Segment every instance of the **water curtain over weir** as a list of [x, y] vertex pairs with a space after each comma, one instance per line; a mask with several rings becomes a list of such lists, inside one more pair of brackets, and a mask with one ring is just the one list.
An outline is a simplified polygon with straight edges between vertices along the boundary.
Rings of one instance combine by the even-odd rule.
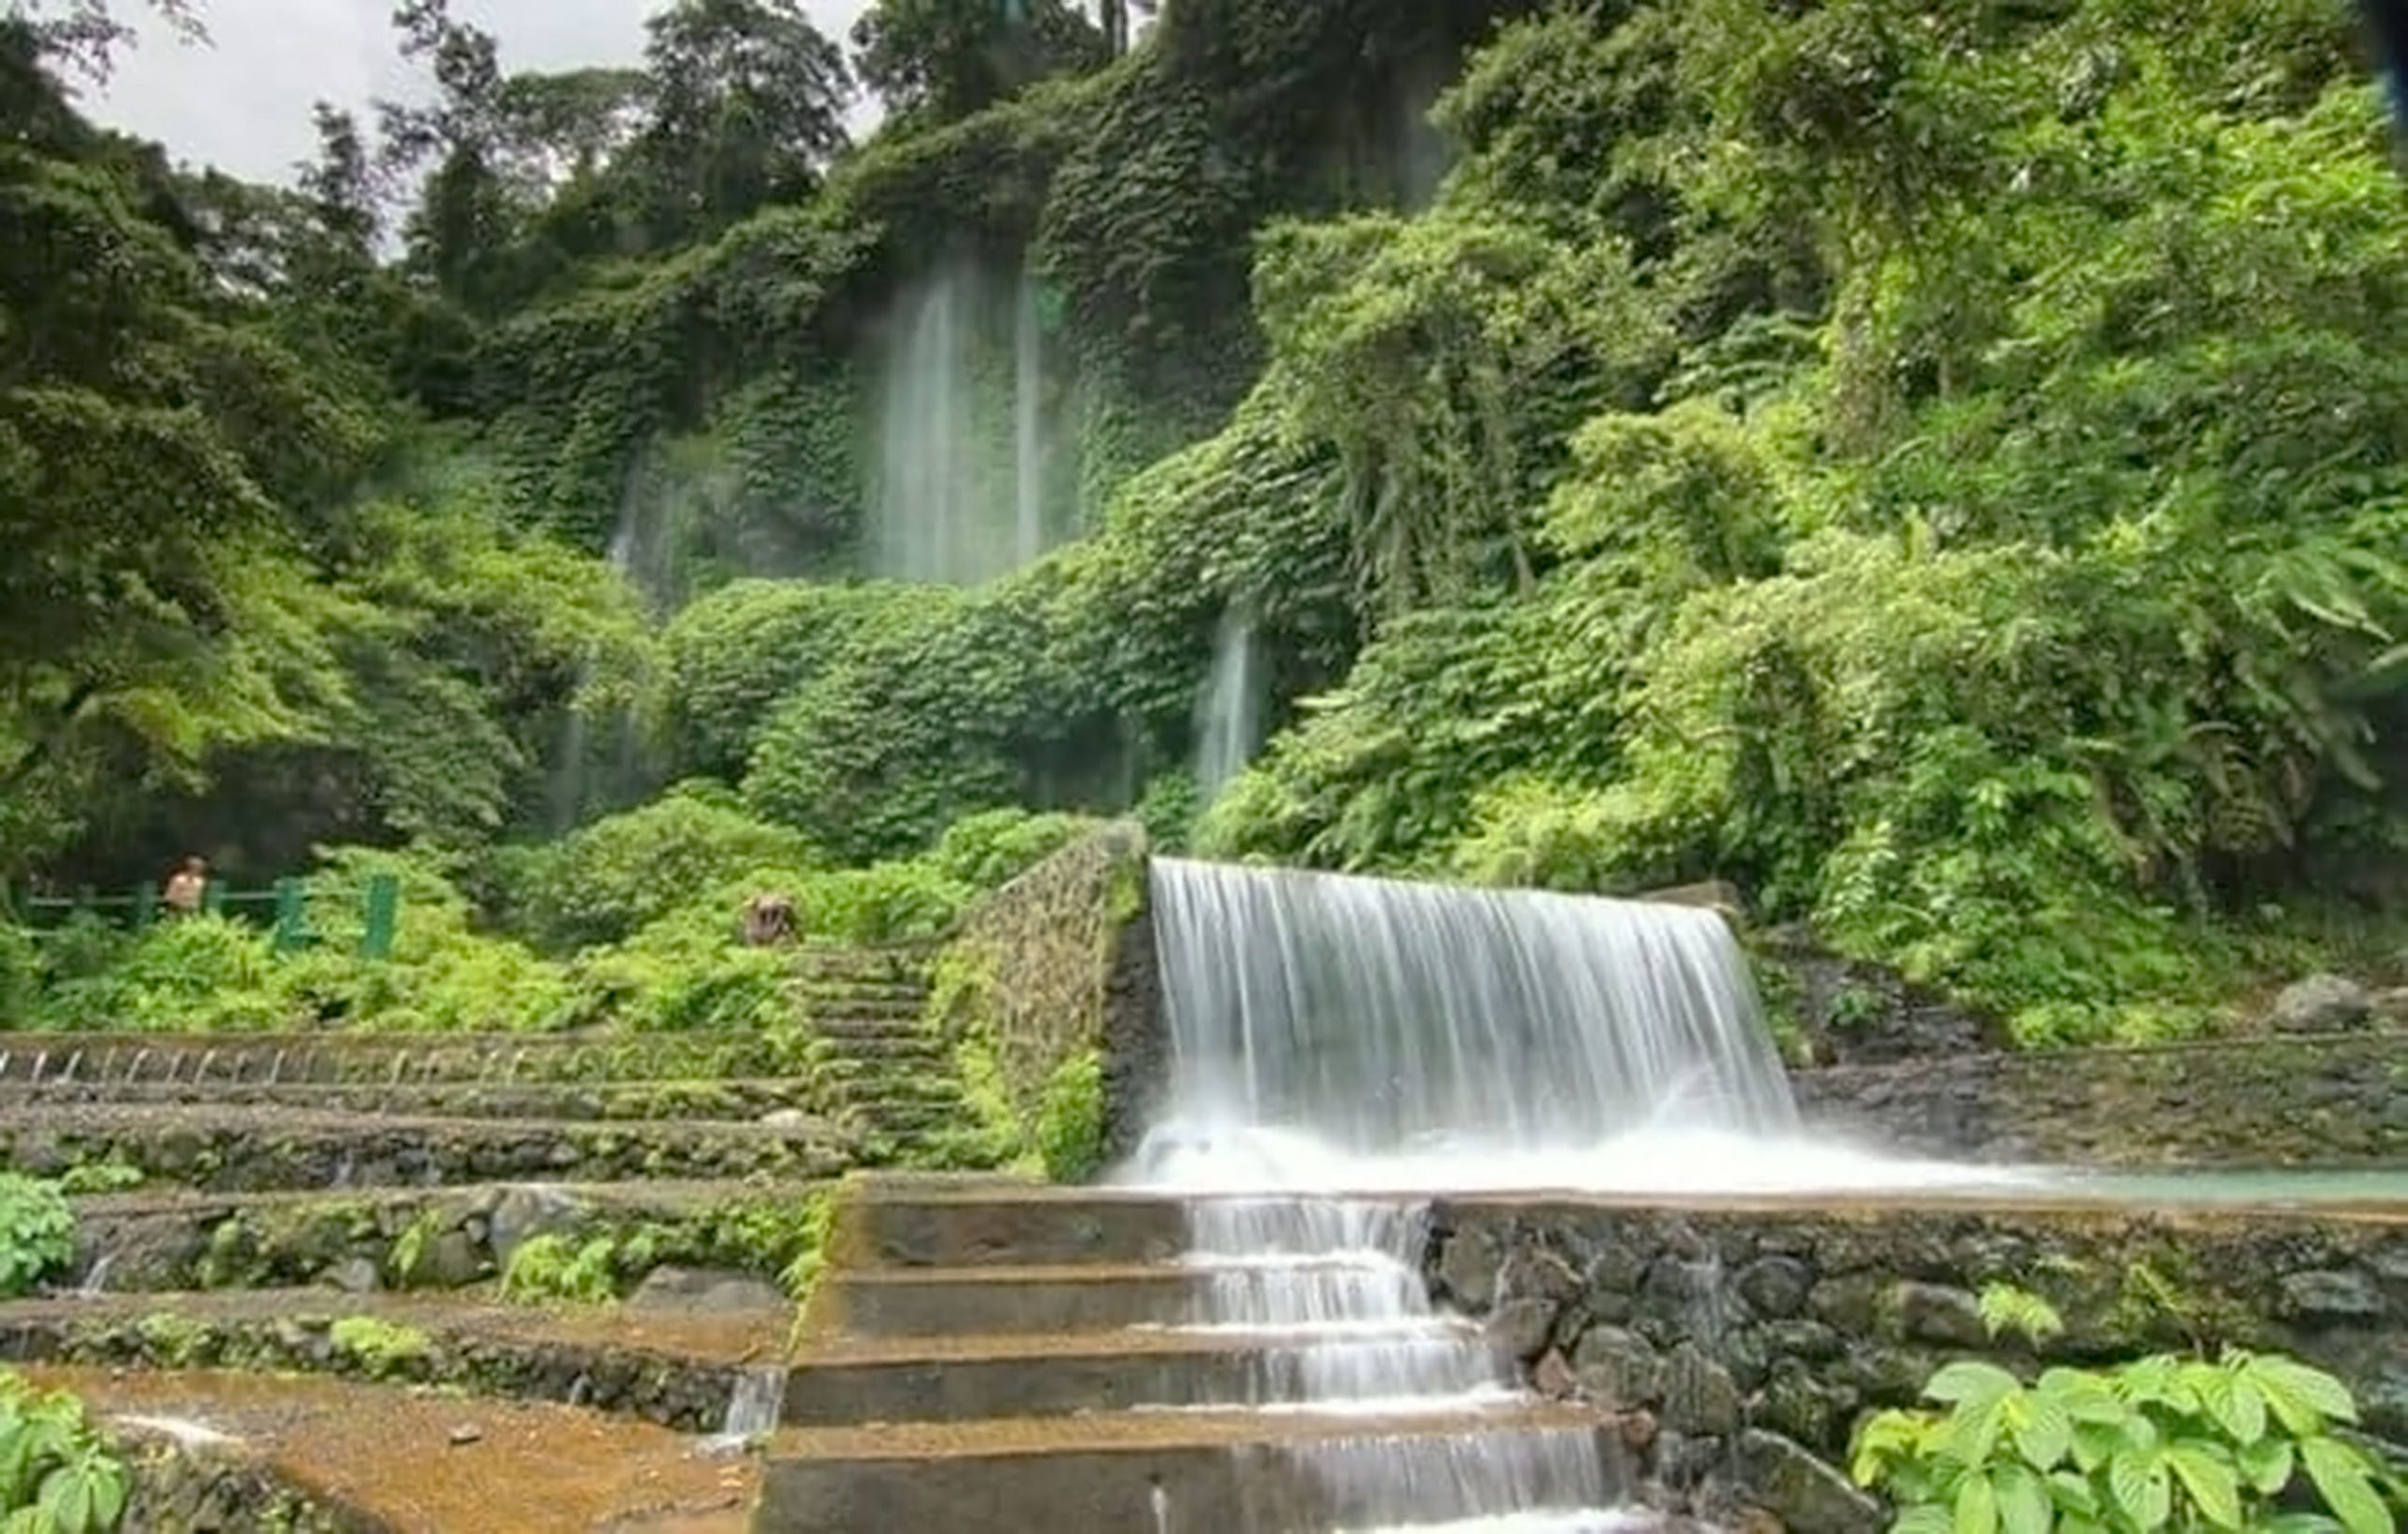
[[1173, 1055], [1168, 1111], [1156, 1134], [1156, 1154], [1212, 1150], [1222, 1162], [1238, 1147], [1278, 1158], [1323, 1153], [1350, 1162], [1474, 1151], [1516, 1161], [1586, 1152], [1634, 1131], [1670, 1129], [1757, 1138], [1794, 1132], [1797, 1114], [1736, 941], [1716, 914], [1667, 906], [1156, 860], [1152, 901]]

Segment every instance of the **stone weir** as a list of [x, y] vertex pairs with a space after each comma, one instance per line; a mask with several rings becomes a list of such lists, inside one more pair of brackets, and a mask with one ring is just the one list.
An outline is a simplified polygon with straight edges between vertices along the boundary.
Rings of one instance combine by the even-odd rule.
[[[848, 1200], [790, 1379], [786, 1431], [769, 1447], [755, 1534], [854, 1534], [872, 1529], [945, 1529], [966, 1534], [1070, 1527], [1187, 1534], [1302, 1534], [1438, 1524], [1538, 1504], [1567, 1512], [1550, 1530], [1592, 1529], [1600, 1509], [1624, 1500], [1619, 1418], [1588, 1403], [1546, 1400], [1514, 1386], [1511, 1365], [1475, 1326], [1430, 1314], [1418, 1265], [1360, 1245], [1299, 1257], [1196, 1249], [1214, 1228], [1211, 1211], [1164, 1197], [955, 1182], [879, 1180]], [[1406, 1230], [1368, 1201], [1319, 1201], [1356, 1232]]]
[[[1059, 1526], [1197, 1534], [1300, 1534], [1433, 1525], [1505, 1510], [1560, 1510], [1533, 1527], [1576, 1531], [1617, 1526], [1595, 1504], [1725, 1521], [1766, 1513], [1802, 1534], [1872, 1534], [1886, 1515], [1835, 1468], [1861, 1411], [1910, 1401], [1941, 1362], [1977, 1354], [2036, 1368], [1988, 1337], [1975, 1298], [1985, 1284], [2013, 1281], [2056, 1301], [2070, 1327], [2048, 1358], [2077, 1362], [2232, 1343], [2290, 1349], [2336, 1369], [2357, 1390], [2375, 1432], [2408, 1433], [2408, 1209], [2134, 1210], [2093, 1204], [1893, 1198], [1645, 1201], [1495, 1195], [1319, 1202], [1355, 1222], [1384, 1204], [1417, 1234], [1407, 1301], [1436, 1296], [1414, 1351], [1370, 1326], [1354, 1342], [1301, 1342], [1297, 1328], [1198, 1323], [1254, 1280], [1241, 1258], [1196, 1253], [1214, 1201], [928, 1179], [868, 1184], [847, 1206], [768, 1462], [754, 1534], [849, 1534], [884, 1527], [1018, 1532]], [[1454, 1358], [1453, 1398], [1386, 1399], [1399, 1379], [1428, 1381], [1436, 1355]], [[1465, 1356], [1496, 1360], [1502, 1375], [1486, 1376]]]

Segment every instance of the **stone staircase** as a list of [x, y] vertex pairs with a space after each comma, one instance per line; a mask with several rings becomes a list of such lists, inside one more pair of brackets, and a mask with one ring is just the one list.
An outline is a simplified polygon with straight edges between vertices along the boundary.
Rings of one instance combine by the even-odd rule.
[[[1306, 1348], [1295, 1332], [1195, 1328], [1205, 1294], [1248, 1264], [1189, 1258], [1189, 1210], [1167, 1198], [974, 1181], [876, 1178], [854, 1187], [840, 1214], [832, 1266], [814, 1298], [788, 1385], [785, 1431], [770, 1443], [754, 1534], [850, 1534], [904, 1528], [1001, 1534], [1053, 1528], [1153, 1530], [1160, 1534], [1306, 1534], [1448, 1520], [1493, 1510], [1502, 1470], [1568, 1506], [1584, 1506], [1617, 1458], [1616, 1421], [1592, 1409], [1513, 1396], [1405, 1403], [1315, 1400], [1304, 1387]], [[1311, 1344], [1318, 1370], [1344, 1375], [1350, 1346], [1370, 1353], [1396, 1340], [1369, 1334], [1358, 1341]]]
[[[514, 1036], [345, 1034], [0, 1036], [0, 1167], [69, 1179], [78, 1218], [76, 1263], [52, 1293], [0, 1305], [0, 1353], [41, 1383], [72, 1388], [142, 1451], [231, 1457], [245, 1467], [232, 1480], [306, 1491], [326, 1526], [369, 1530], [611, 1530], [734, 1534], [747, 1524], [761, 1464], [721, 1435], [774, 1429], [785, 1407], [784, 1362], [795, 1318], [780, 1278], [810, 1242], [813, 1194], [849, 1171], [962, 1156], [967, 1115], [947, 1052], [924, 1038], [925, 954], [808, 951], [793, 984], [799, 1027], [755, 1033]], [[619, 1304], [504, 1304], [499, 1290], [514, 1254], [544, 1236], [602, 1252]], [[189, 1510], [138, 1504], [129, 1528], [187, 1526]], [[330, 1412], [394, 1425], [390, 1435], [335, 1429]]]

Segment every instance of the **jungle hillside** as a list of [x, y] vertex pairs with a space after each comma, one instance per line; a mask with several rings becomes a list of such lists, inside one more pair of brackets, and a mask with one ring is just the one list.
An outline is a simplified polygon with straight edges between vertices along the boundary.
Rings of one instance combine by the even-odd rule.
[[[193, 854], [242, 887], [302, 878], [342, 920], [379, 874], [404, 885], [397, 963], [366, 965], [340, 941], [282, 959], [245, 923], [0, 925], [0, 1019], [14, 1027], [713, 1028], [777, 1016], [775, 966], [727, 940], [744, 900], [782, 891], [810, 934], [865, 943], [927, 938], [1096, 818], [1137, 818], [1158, 847], [1297, 865], [1616, 894], [1725, 879], [1753, 913], [1949, 998], [2022, 1046], [2181, 1039], [2232, 1025], [2269, 987], [2315, 968], [2391, 964], [2408, 931], [2408, 196], [2354, 16], [2332, 0], [1174, 0], [879, 1], [851, 37], [822, 36], [794, 0], [663, 0], [640, 67], [526, 74], [441, 0], [403, 0], [393, 19], [422, 99], [316, 118], [319, 150], [288, 185], [246, 184], [95, 124], [82, 103], [125, 28], [100, 5], [18, 3], [0, 23], [0, 868], [17, 900], [140, 886]], [[883, 109], [864, 142], [846, 128], [863, 92]]]

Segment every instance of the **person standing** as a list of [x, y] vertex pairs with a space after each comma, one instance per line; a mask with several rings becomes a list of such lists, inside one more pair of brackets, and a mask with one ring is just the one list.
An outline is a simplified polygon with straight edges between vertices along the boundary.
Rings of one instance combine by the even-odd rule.
[[163, 901], [170, 915], [184, 916], [198, 914], [202, 909], [208, 879], [208, 866], [204, 859], [194, 856], [186, 858], [171, 874], [165, 886]]

